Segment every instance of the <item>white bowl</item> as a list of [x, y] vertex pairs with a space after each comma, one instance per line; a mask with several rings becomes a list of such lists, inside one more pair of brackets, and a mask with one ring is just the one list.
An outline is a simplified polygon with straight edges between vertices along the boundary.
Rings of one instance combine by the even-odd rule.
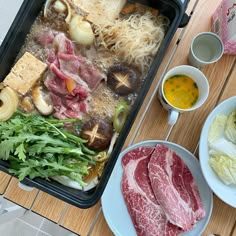
[[200, 165], [204, 176], [209, 186], [216, 195], [223, 201], [229, 205], [233, 207], [236, 207], [236, 185], [229, 185], [229, 186], [223, 183], [213, 170], [209, 164], [208, 159], [209, 161], [209, 154], [208, 141], [207, 143], [209, 129], [211, 124], [216, 116], [221, 114], [224, 115], [229, 115], [235, 108], [236, 110], [236, 96], [234, 96], [224, 101], [215, 107], [213, 111], [210, 113], [205, 122], [201, 133], [199, 147], [199, 153]]
[[206, 213], [205, 217], [198, 222], [192, 230], [181, 234], [181, 236], [192, 236], [201, 235], [208, 223], [210, 219], [212, 211], [213, 203], [213, 195], [211, 190], [208, 186], [201, 172], [199, 161], [197, 159], [193, 154], [186, 149], [179, 145], [171, 142], [158, 140], [147, 140], [134, 144], [126, 149], [120, 154], [101, 199], [102, 205], [102, 209], [107, 223], [110, 228], [116, 236], [122, 236], [127, 235], [132, 236], [136, 236], [136, 232], [126, 206], [121, 190], [120, 186], [122, 177], [123, 169], [121, 163], [121, 159], [125, 154], [133, 149], [137, 148], [141, 146], [150, 146], [154, 147], [158, 144], [163, 144], [167, 146], [176, 152], [183, 160], [190, 170], [195, 180], [198, 187], [199, 191]]

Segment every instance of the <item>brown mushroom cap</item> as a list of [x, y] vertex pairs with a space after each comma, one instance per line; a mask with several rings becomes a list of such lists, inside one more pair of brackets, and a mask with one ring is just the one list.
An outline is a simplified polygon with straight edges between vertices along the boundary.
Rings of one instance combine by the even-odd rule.
[[92, 119], [85, 123], [82, 128], [81, 137], [89, 141], [86, 144], [88, 147], [94, 150], [100, 151], [105, 150], [109, 146], [111, 138], [112, 138], [113, 131], [112, 124], [109, 122], [108, 121], [96, 118], [92, 118]]
[[116, 65], [109, 68], [107, 76], [107, 83], [110, 88], [116, 93], [119, 95], [124, 96], [125, 96], [134, 92], [135, 92], [138, 87], [139, 82], [136, 74], [133, 70], [128, 67], [127, 67], [120, 65]]

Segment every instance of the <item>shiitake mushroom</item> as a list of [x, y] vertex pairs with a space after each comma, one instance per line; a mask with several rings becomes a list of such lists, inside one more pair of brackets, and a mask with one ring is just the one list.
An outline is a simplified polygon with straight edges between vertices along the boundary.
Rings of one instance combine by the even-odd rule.
[[36, 85], [32, 90], [32, 96], [34, 104], [40, 113], [44, 115], [50, 115], [53, 111], [54, 109], [52, 104], [47, 101], [49, 99], [47, 94], [44, 93], [43, 90], [42, 86], [40, 86]]
[[100, 151], [105, 150], [109, 145], [112, 137], [113, 131], [112, 123], [105, 119], [93, 118], [92, 118], [86, 122], [82, 127], [81, 133], [81, 137], [89, 141], [86, 143], [87, 147], [88, 147], [94, 150]]
[[134, 92], [135, 92], [138, 87], [139, 81], [135, 72], [131, 68], [121, 65], [116, 65], [111, 67], [110, 67], [107, 74], [107, 83], [110, 88], [117, 94], [123, 96], [125, 96]]

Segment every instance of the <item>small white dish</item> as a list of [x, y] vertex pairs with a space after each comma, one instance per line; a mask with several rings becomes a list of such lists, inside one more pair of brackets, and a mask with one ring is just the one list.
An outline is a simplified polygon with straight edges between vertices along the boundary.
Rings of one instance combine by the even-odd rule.
[[230, 185], [229, 186], [223, 183], [210, 166], [208, 162], [209, 158], [208, 135], [209, 130], [210, 126], [217, 115], [229, 115], [235, 108], [236, 110], [236, 96], [234, 96], [222, 102], [213, 109], [213, 110], [208, 116], [205, 122], [201, 133], [199, 147], [199, 153], [200, 165], [204, 176], [208, 184], [214, 193], [223, 201], [229, 205], [233, 207], [236, 207], [236, 186]]
[[189, 168], [197, 184], [204, 207], [206, 212], [206, 216], [196, 224], [196, 225], [192, 230], [185, 233], [181, 234], [181, 236], [192, 236], [201, 235], [208, 223], [210, 219], [212, 211], [213, 203], [213, 196], [212, 192], [208, 186], [201, 172], [200, 166], [198, 160], [194, 155], [184, 148], [176, 144], [169, 142], [165, 141], [153, 140], [149, 140], [134, 144], [123, 151], [119, 156], [115, 166], [106, 187], [101, 199], [104, 216], [108, 225], [114, 234], [116, 236], [122, 236], [127, 235], [132, 236], [136, 236], [136, 232], [129, 214], [126, 207], [121, 190], [121, 181], [123, 169], [121, 165], [121, 160], [124, 155], [131, 150], [141, 146], [154, 146], [157, 144], [163, 144], [167, 146], [173, 150], [179, 155]]

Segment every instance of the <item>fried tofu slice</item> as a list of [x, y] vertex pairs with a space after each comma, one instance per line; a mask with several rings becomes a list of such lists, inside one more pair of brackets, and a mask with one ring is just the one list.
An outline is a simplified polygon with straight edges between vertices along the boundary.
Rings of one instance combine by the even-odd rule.
[[40, 79], [42, 75], [46, 70], [47, 69], [47, 65], [48, 64], [44, 63], [28, 52], [26, 52], [17, 62], [13, 67], [10, 72], [6, 77], [3, 82], [6, 85], [23, 95], [27, 93], [33, 86], [36, 82], [36, 81]]

